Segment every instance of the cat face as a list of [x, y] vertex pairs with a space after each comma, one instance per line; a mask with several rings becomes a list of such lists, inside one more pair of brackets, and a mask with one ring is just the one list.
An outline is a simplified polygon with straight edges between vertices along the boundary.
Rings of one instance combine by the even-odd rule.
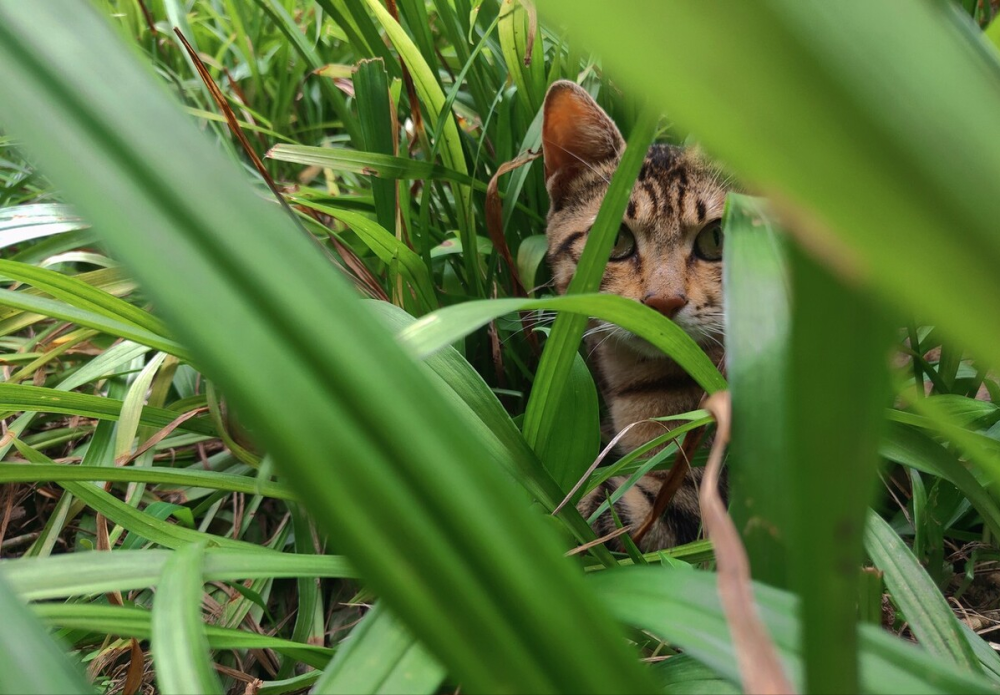
[[[721, 342], [723, 326], [722, 266], [723, 237], [720, 224], [726, 190], [719, 174], [692, 149], [657, 144], [650, 149], [635, 184], [601, 284], [601, 291], [616, 294], [644, 303], [666, 315], [700, 343]], [[548, 259], [558, 292], [564, 293], [571, 279], [625, 144], [615, 124], [582, 88], [563, 80], [551, 86], [544, 105], [543, 146], [547, 187], [552, 201], [548, 217]], [[588, 333], [598, 338], [606, 337], [649, 358], [661, 356], [652, 346], [623, 329], [599, 321]]]

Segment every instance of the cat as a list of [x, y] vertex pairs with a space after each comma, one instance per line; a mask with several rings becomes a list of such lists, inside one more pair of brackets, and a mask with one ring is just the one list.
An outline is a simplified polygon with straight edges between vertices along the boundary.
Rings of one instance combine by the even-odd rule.
[[[667, 316], [699, 342], [717, 365], [723, 360], [722, 230], [721, 219], [727, 187], [724, 177], [693, 148], [654, 144], [649, 150], [635, 184], [601, 283], [601, 291], [637, 300]], [[581, 86], [565, 80], [552, 83], [544, 100], [542, 144], [546, 186], [551, 201], [547, 219], [548, 262], [557, 292], [564, 293], [575, 271], [579, 258], [625, 144], [614, 122]], [[686, 372], [650, 344], [622, 328], [593, 320], [585, 338], [593, 373], [606, 402], [613, 432], [622, 434], [617, 446], [624, 454], [668, 430], [673, 423], [647, 422], [647, 418], [671, 415], [697, 409], [705, 393]], [[664, 512], [640, 541], [639, 548], [646, 552], [697, 540], [700, 524], [697, 486], [703, 469], [692, 469]], [[659, 471], [645, 475], [614, 506], [622, 524], [635, 529], [647, 518], [667, 472]], [[582, 498], [577, 506], [586, 519], [626, 480], [613, 477]], [[598, 537], [613, 533], [617, 525], [607, 511], [593, 524]], [[620, 538], [609, 541], [611, 549], [623, 550]]]

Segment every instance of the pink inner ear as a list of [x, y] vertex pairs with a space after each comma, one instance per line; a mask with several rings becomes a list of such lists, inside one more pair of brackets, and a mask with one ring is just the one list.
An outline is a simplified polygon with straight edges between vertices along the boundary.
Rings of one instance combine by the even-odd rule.
[[546, 180], [559, 171], [570, 171], [603, 162], [616, 157], [621, 146], [622, 138], [615, 125], [600, 107], [584, 90], [575, 86], [557, 84], [551, 89], [544, 105], [543, 141]]

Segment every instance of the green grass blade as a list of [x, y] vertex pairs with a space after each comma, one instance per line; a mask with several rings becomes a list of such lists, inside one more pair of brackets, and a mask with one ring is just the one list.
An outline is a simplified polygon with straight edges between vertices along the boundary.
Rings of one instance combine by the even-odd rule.
[[[633, 567], [625, 569], [594, 573], [587, 579], [620, 620], [647, 630], [679, 647], [727, 679], [739, 682], [737, 661], [728, 626], [719, 602], [716, 578], [712, 573], [671, 568]], [[858, 632], [861, 670], [860, 690], [854, 692], [891, 694], [902, 692], [941, 693], [995, 693], [995, 687], [982, 677], [955, 669], [952, 663], [905, 642], [876, 627], [864, 625]], [[800, 639], [802, 628], [801, 618], [796, 617], [799, 601], [794, 594], [754, 583], [754, 592], [761, 616], [773, 640], [786, 670], [797, 690], [804, 684], [804, 667]]]
[[[356, 68], [353, 82], [357, 99], [360, 123], [365, 150], [391, 156], [395, 155], [392, 125], [393, 120], [390, 100], [388, 80], [384, 62], [380, 60], [360, 61]], [[372, 175], [371, 188], [375, 203], [377, 221], [383, 229], [395, 231], [396, 227], [396, 183], [391, 180], [384, 180]]]
[[467, 175], [444, 166], [422, 160], [409, 159], [390, 155], [343, 148], [319, 147], [303, 145], [288, 145], [280, 144], [270, 149], [267, 156], [274, 160], [328, 168], [335, 170], [395, 179], [424, 179], [445, 180], [473, 185], [473, 179]]
[[437, 691], [445, 675], [445, 671], [392, 613], [379, 603], [367, 613], [362, 622], [352, 633], [351, 638], [338, 652], [312, 689], [313, 695], [335, 695], [342, 694], [375, 695], [379, 693], [399, 693], [403, 695], [430, 695]]
[[[580, 294], [597, 290], [627, 204], [631, 190], [654, 135], [658, 121], [658, 114], [647, 108], [629, 138], [620, 163], [614, 174], [588, 238], [567, 294]], [[557, 410], [551, 405], [560, 400], [587, 323], [586, 316], [560, 315], [556, 320], [542, 354], [525, 413], [523, 429], [527, 442], [537, 451], [546, 451], [547, 441], [558, 426]]]
[[[80, 603], [76, 604], [42, 603], [32, 605], [33, 612], [47, 624], [102, 634], [149, 640], [152, 634], [151, 612], [140, 608]], [[323, 668], [332, 656], [332, 650], [314, 645], [302, 644], [283, 639], [240, 630], [214, 626], [205, 626], [205, 632], [211, 649], [272, 649], [317, 668]]]
[[789, 588], [787, 551], [790, 540], [785, 534], [791, 527], [791, 500], [787, 492], [787, 471], [784, 464], [788, 459], [786, 392], [790, 321], [789, 281], [781, 241], [769, 220], [761, 213], [759, 201], [733, 194], [728, 198], [724, 219], [725, 247], [724, 284], [726, 307], [726, 360], [734, 413], [732, 443], [730, 454], [731, 513], [737, 528], [741, 529], [755, 579], [780, 588]]
[[318, 204], [305, 199], [293, 198], [294, 202], [314, 209], [329, 215], [347, 224], [372, 251], [387, 265], [397, 263], [402, 275], [417, 293], [418, 305], [425, 311], [437, 306], [433, 284], [429, 270], [421, 258], [387, 229], [365, 216], [358, 213], [330, 206]]
[[0, 693], [7, 695], [89, 694], [94, 692], [85, 679], [82, 670], [75, 667], [66, 655], [64, 647], [57, 645], [27, 608], [20, 601], [4, 580], [0, 577], [0, 612], [4, 617], [4, 628], [0, 633]]
[[652, 670], [665, 693], [687, 693], [691, 695], [740, 695], [743, 691], [732, 681], [720, 678], [716, 673], [688, 655], [678, 654], [652, 666]]
[[[410, 72], [420, 101], [428, 113], [429, 123], [437, 123], [445, 103], [445, 95], [433, 72], [412, 40], [379, 0], [364, 0], [384, 29]], [[454, 196], [461, 240], [466, 251], [464, 258], [468, 280], [475, 289], [480, 285], [480, 273], [477, 265], [476, 240], [470, 217], [471, 209], [471, 189], [462, 185], [456, 185]], [[468, 171], [457, 125], [454, 118], [450, 117], [445, 120], [444, 128], [438, 135], [444, 142], [439, 148], [445, 166], [465, 175]]]
[[158, 318], [81, 280], [57, 272], [10, 260], [0, 259], [0, 276], [22, 281], [48, 293], [54, 297], [80, 309], [95, 312], [113, 320], [131, 324], [153, 334], [164, 336], [168, 334], [166, 327]]
[[134, 379], [124, 397], [115, 433], [115, 439], [112, 461], [117, 461], [121, 458], [125, 457], [133, 451], [133, 444], [139, 428], [142, 413], [150, 386], [157, 372], [161, 367], [167, 355], [161, 352], [151, 357]]
[[[586, 324], [587, 317], [594, 317], [614, 323], [640, 336], [667, 354], [683, 368], [704, 388], [711, 393], [726, 388], [726, 381], [715, 366], [691, 337], [669, 319], [637, 302], [616, 295], [602, 294], [586, 294], [536, 300], [512, 299], [473, 301], [444, 308], [422, 318], [410, 327], [400, 333], [400, 338], [416, 355], [426, 355], [454, 342], [498, 317], [518, 311], [531, 310], [555, 310], [572, 315]], [[575, 348], [566, 354], [575, 355]], [[573, 362], [567, 357], [567, 366]]]
[[959, 488], [981, 515], [985, 523], [995, 536], [1000, 538], [1000, 507], [976, 478], [958, 459], [955, 453], [946, 449], [918, 429], [893, 422], [889, 422], [880, 447], [880, 454], [887, 459], [944, 478]]
[[[35, 411], [66, 414], [105, 420], [118, 420], [124, 403], [120, 400], [33, 386], [0, 383], [0, 411]], [[144, 406], [140, 418], [141, 424], [161, 428], [170, 424], [181, 414], [167, 409]], [[213, 436], [215, 432], [209, 420], [201, 415], [185, 421], [178, 426], [179, 429]]]
[[538, 93], [533, 82], [530, 69], [524, 66], [524, 55], [527, 13], [521, 3], [506, 3], [501, 6], [499, 29], [499, 40], [511, 79], [516, 87], [518, 100], [525, 114], [536, 114], [541, 107], [544, 93]]
[[163, 467], [141, 468], [130, 466], [111, 468], [88, 466], [51, 465], [41, 464], [28, 466], [15, 463], [0, 463], [0, 483], [19, 483], [81, 481], [106, 481], [136, 483], [156, 483], [174, 486], [196, 487], [261, 495], [276, 499], [295, 500], [295, 495], [287, 486], [253, 477], [191, 469], [183, 470]]
[[[0, 561], [0, 580], [7, 582], [13, 591], [24, 600], [31, 601], [106, 593], [114, 590], [125, 591], [147, 588], [155, 584], [172, 553], [161, 549], [117, 550], [113, 552], [79, 552], [43, 558], [32, 558]], [[246, 546], [242, 548], [207, 548], [202, 571], [206, 582], [266, 578], [326, 577], [335, 578], [357, 578], [357, 573], [344, 558], [337, 556], [288, 554]]]
[[856, 609], [865, 512], [874, 494], [878, 461], [877, 452], [889, 390], [886, 356], [892, 331], [862, 293], [841, 284], [828, 271], [799, 253], [790, 255], [794, 299], [784, 420], [791, 438], [783, 465], [788, 481], [783, 487], [791, 498], [789, 528], [778, 530], [789, 535], [792, 586], [802, 596], [803, 634], [807, 692], [854, 691], [858, 688]]
[[884, 574], [884, 581], [894, 601], [903, 612], [910, 627], [920, 644], [930, 652], [952, 661], [955, 667], [963, 672], [979, 674], [981, 669], [969, 643], [950, 607], [938, 588], [910, 550], [891, 527], [878, 515], [870, 513], [867, 520], [865, 547], [873, 562]]
[[191, 544], [176, 550], [165, 564], [160, 579], [152, 613], [150, 647], [153, 657], [157, 685], [163, 693], [212, 693], [222, 695], [222, 685], [213, 668], [201, 613], [202, 593], [202, 558], [205, 548], [199, 544]]
[[0, 289], [0, 305], [59, 319], [95, 329], [110, 335], [137, 342], [185, 359], [189, 359], [186, 351], [174, 341], [128, 323], [122, 322], [91, 311], [77, 308], [67, 303], [29, 294], [25, 292]]
[[[552, 529], [524, 506], [514, 487], [494, 467], [470, 465], [480, 454], [477, 438], [456, 426], [456, 410], [359, 302], [311, 242], [274, 206], [264, 202], [176, 109], [89, 7], [44, 0], [27, 8], [16, 1], [0, 3], [0, 89], [20, 94], [18, 100], [0, 102], [0, 116], [141, 280], [177, 336], [196, 353], [208, 376], [221, 384], [323, 528], [337, 531], [337, 543], [380, 596], [468, 689], [487, 691], [647, 691], [652, 686], [606, 612], [591, 602], [582, 579]], [[142, 234], [136, 233], [133, 215], [143, 212]], [[279, 377], [260, 365], [281, 365]], [[132, 97], [124, 104], [114, 96], [124, 92]]]
[[559, 398], [551, 406], [561, 413], [560, 424], [545, 441], [545, 446], [538, 450], [538, 458], [549, 462], [548, 469], [562, 490], [568, 491], [588, 469], [600, 452], [600, 417], [597, 389], [588, 367], [581, 355], [577, 354], [567, 379], [566, 385]]
[[0, 249], [30, 240], [89, 228], [89, 225], [79, 218], [70, 206], [59, 204], [38, 203], [7, 207], [0, 210]]

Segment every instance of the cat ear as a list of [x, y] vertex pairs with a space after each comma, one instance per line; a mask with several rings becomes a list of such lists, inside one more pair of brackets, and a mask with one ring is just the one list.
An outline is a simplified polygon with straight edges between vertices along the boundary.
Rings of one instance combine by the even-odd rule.
[[624, 141], [616, 125], [586, 91], [575, 83], [565, 80], [561, 80], [552, 84], [547, 92], [543, 108], [543, 128], [542, 139], [546, 184], [551, 198], [555, 204], [565, 192], [571, 181], [583, 171], [598, 164], [617, 159], [624, 147]]

